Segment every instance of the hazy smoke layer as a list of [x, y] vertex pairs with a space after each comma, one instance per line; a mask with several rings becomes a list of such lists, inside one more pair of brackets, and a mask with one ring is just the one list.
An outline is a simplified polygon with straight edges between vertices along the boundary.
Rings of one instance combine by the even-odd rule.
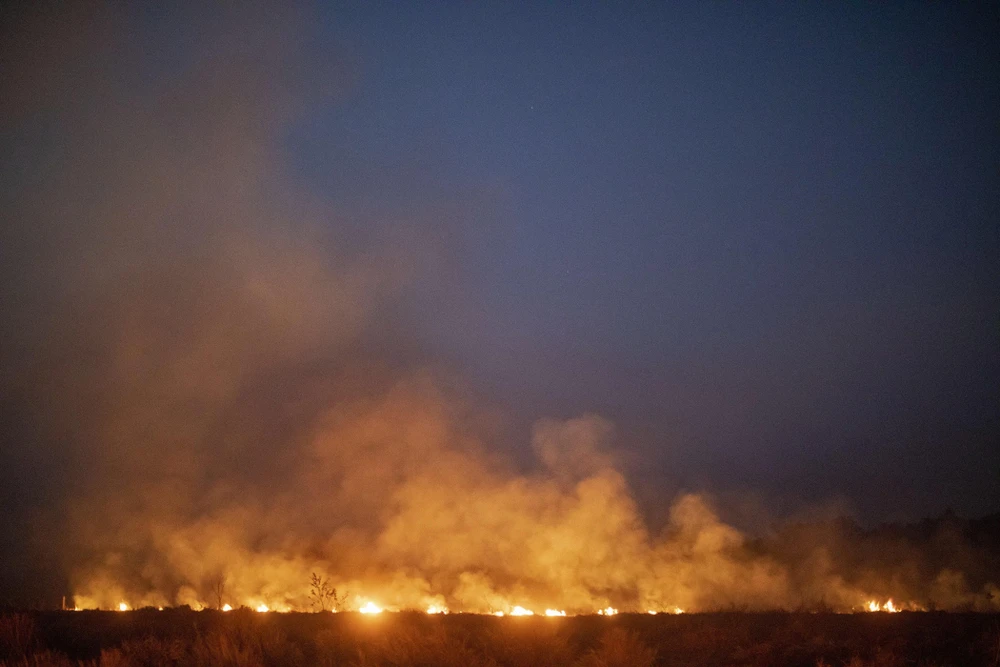
[[[394, 305], [403, 287], [427, 269], [434, 250], [391, 241], [393, 234], [344, 233], [330, 204], [297, 189], [287, 174], [281, 133], [306, 100], [335, 100], [345, 67], [332, 61], [318, 81], [302, 78], [304, 55], [274, 17], [201, 17], [181, 60], [142, 29], [140, 19], [86, 7], [70, 13], [35, 8], [6, 20], [3, 42], [4, 190], [4, 230], [3, 419], [9, 451], [30, 452], [26, 462], [5, 453], [12, 531], [49, 567], [64, 572], [81, 605], [266, 604], [272, 608], [310, 608], [310, 573], [329, 577], [349, 609], [371, 600], [386, 606], [508, 612], [515, 605], [589, 612], [609, 605], [630, 610], [803, 607], [855, 608], [877, 595], [915, 604], [985, 608], [997, 603], [983, 551], [965, 547], [961, 535], [944, 536], [957, 560], [925, 558], [897, 539], [865, 555], [863, 536], [826, 526], [752, 542], [718, 519], [706, 497], [679, 497], [664, 533], [652, 535], [613, 459], [613, 427], [600, 416], [538, 421], [531, 440], [538, 464], [526, 474], [504, 459], [491, 412], [467, 402], [458, 383], [414, 354]], [[248, 38], [266, 24], [273, 41]]]

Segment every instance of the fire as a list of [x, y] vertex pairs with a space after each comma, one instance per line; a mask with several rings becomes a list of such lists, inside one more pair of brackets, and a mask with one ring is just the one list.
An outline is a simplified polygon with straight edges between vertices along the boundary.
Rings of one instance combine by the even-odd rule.
[[672, 611], [673, 614], [677, 615], [685, 613], [684, 609], [675, 606]]
[[617, 609], [609, 606], [603, 609], [598, 610], [598, 615], [602, 615], [607, 616], [615, 615], [619, 613]]
[[511, 616], [531, 616], [535, 613], [519, 605], [514, 607], [510, 613]]
[[563, 610], [549, 609], [545, 609], [545, 616], [563, 616], [563, 617], [567, 615], [565, 611]]
[[502, 611], [495, 611], [497, 612], [493, 612], [493, 615], [497, 617], [501, 617], [505, 616], [505, 613]]
[[269, 607], [266, 604], [262, 603], [254, 609], [258, 612], [265, 613], [270, 611]]
[[885, 612], [894, 613], [901, 611], [901, 608], [896, 605], [891, 598], [881, 605], [875, 600], [868, 601], [865, 606], [868, 612], [877, 612], [881, 611]]
[[366, 604], [359, 608], [359, 612], [363, 614], [378, 614], [383, 612], [383, 609], [369, 600]]
[[129, 608], [128, 604], [124, 602], [120, 602], [118, 606], [119, 611], [120, 611], [124, 612], [129, 610]]
[[449, 610], [446, 607], [434, 605], [430, 605], [427, 610], [427, 614], [448, 614]]
[[232, 610], [232, 606], [228, 603], [223, 605], [222, 610], [222, 611], [227, 612]]

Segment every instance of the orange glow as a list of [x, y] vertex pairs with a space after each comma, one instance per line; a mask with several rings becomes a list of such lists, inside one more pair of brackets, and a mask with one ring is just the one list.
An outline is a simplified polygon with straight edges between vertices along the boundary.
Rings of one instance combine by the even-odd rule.
[[373, 602], [369, 601], [359, 609], [359, 612], [363, 614], [378, 614], [383, 612], [383, 609], [375, 604]]

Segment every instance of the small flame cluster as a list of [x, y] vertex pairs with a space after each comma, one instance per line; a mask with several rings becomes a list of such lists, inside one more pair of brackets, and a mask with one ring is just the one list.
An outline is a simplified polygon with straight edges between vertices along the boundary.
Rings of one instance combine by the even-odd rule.
[[891, 598], [880, 605], [877, 600], [871, 600], [866, 603], [865, 607], [868, 612], [880, 612], [896, 613], [903, 610], [895, 604]]
[[364, 605], [360, 607], [358, 611], [363, 614], [378, 614], [383, 612], [385, 610], [383, 608], [368, 600]]

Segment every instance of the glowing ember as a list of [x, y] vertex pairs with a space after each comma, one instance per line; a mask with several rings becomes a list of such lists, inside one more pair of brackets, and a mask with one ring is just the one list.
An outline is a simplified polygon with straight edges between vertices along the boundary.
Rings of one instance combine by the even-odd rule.
[[598, 615], [609, 616], [618, 614], [618, 610], [610, 606], [605, 608], [597, 611]]
[[268, 612], [270, 611], [269, 607], [265, 604], [261, 603], [261, 604], [257, 606], [255, 610], [262, 613]]
[[434, 605], [428, 606], [427, 613], [430, 614], [447, 614], [449, 610], [445, 607]]
[[227, 612], [232, 610], [232, 606], [228, 603], [224, 605], [223, 604], [222, 611]]
[[378, 614], [383, 612], [382, 608], [369, 601], [359, 609], [359, 612], [363, 614]]
[[121, 602], [118, 606], [119, 611], [125, 612], [124, 611], [129, 611], [129, 607], [126, 602]]
[[566, 612], [564, 610], [546, 609], [545, 612], [545, 616], [566, 616]]
[[521, 606], [515, 606], [510, 613], [511, 616], [531, 616], [535, 613]]

